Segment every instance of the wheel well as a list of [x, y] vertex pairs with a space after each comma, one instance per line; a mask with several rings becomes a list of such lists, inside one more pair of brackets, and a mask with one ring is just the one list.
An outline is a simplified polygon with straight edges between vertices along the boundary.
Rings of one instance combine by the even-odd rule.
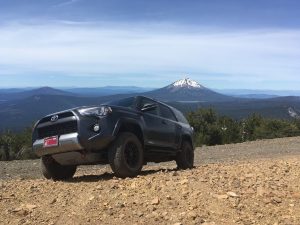
[[144, 145], [144, 141], [143, 134], [142, 130], [139, 125], [132, 123], [123, 123], [120, 128], [118, 134], [122, 132], [130, 132], [136, 135], [137, 137], [140, 141], [142, 145]]

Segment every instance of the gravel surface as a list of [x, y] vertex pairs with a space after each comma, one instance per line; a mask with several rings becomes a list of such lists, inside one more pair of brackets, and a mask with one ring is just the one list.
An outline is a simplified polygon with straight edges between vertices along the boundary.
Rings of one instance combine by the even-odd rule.
[[[234, 144], [215, 146], [206, 146], [196, 149], [195, 160], [195, 166], [211, 163], [232, 162], [236, 161], [257, 159], [264, 158], [274, 158], [284, 156], [300, 154], [300, 137], [293, 137], [289, 138], [284, 138], [269, 140], [264, 140]], [[23, 178], [42, 178], [40, 171], [40, 160], [24, 160], [22, 161], [0, 162], [0, 179]], [[92, 171], [104, 166], [83, 166], [77, 171]], [[171, 165], [175, 166], [175, 163], [164, 163], [159, 165]], [[108, 167], [107, 171], [109, 171]]]
[[132, 179], [119, 179], [114, 177], [108, 166], [92, 166], [80, 167], [74, 178], [67, 182], [55, 182], [42, 179], [40, 172], [38, 160], [5, 162], [0, 162], [0, 224], [125, 224], [201, 224], [205, 225], [240, 224], [268, 224], [272, 225], [289, 224], [300, 225], [300, 151], [300, 137], [268, 140], [231, 145], [198, 148], [196, 152], [196, 168], [191, 170], [177, 171], [174, 163], [152, 164], [145, 167], [141, 175]]

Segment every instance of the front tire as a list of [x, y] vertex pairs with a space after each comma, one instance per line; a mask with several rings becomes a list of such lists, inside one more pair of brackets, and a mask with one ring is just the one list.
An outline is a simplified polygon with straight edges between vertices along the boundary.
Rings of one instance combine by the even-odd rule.
[[177, 153], [176, 160], [177, 165], [178, 169], [190, 169], [194, 167], [194, 150], [190, 142], [188, 141], [184, 141], [182, 144], [181, 150]]
[[122, 178], [130, 177], [134, 177], [138, 175], [142, 168], [144, 159], [143, 152], [143, 148], [141, 143], [139, 139], [133, 134], [128, 132], [123, 132], [125, 133], [121, 133], [113, 143], [109, 150], [109, 162], [112, 169], [116, 176]]
[[54, 160], [51, 156], [42, 156], [41, 161], [41, 167], [42, 173], [46, 179], [61, 180], [66, 180], [72, 178], [76, 172], [77, 166], [65, 166], [61, 165]]

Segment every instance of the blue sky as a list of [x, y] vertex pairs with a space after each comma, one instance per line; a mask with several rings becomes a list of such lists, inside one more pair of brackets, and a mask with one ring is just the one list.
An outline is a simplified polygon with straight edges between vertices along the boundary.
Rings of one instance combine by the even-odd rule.
[[150, 87], [161, 87], [183, 77], [187, 76], [211, 88], [246, 89], [299, 89], [300, 77], [300, 1], [296, 0], [189, 0], [106, 0], [0, 0], [0, 87], [52, 86], [57, 87], [65, 86], [96, 87], [109, 85], [120, 86], [124, 85]]

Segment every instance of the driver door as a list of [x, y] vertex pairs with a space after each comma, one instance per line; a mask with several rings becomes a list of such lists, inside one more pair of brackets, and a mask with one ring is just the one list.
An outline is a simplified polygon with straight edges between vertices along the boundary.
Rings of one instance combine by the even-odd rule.
[[145, 127], [144, 126], [145, 143], [149, 146], [160, 146], [162, 145], [161, 140], [161, 130], [160, 132], [161, 126], [161, 119], [159, 115], [159, 109], [158, 104], [154, 101], [150, 99], [142, 97], [140, 101], [139, 106], [140, 110], [141, 109], [148, 105], [156, 105], [158, 106], [153, 108], [153, 109], [142, 112], [142, 120], [144, 121]]

